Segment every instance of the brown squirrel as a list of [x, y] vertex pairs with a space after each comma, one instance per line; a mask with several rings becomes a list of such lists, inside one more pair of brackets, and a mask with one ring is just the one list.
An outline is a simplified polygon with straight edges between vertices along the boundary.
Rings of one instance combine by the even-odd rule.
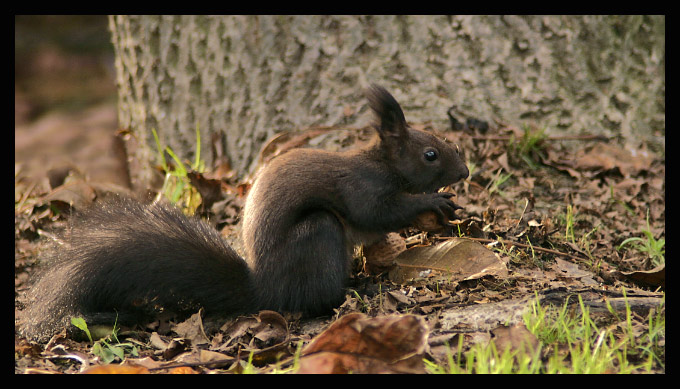
[[243, 214], [243, 239], [246, 250], [245, 260], [234, 252], [216, 230], [202, 220], [186, 216], [175, 207], [158, 203], [146, 205], [130, 198], [114, 198], [75, 215], [65, 244], [49, 254], [46, 270], [30, 290], [29, 301], [20, 321], [20, 333], [28, 338], [45, 339], [64, 326], [72, 316], [83, 316], [88, 323], [141, 323], [163, 310], [188, 315], [203, 306], [207, 315], [232, 315], [265, 309], [296, 312], [312, 315], [328, 313], [343, 301], [350, 270], [350, 249], [354, 244], [375, 241], [385, 234], [411, 225], [420, 214], [433, 211], [441, 222], [455, 218], [455, 210], [461, 208], [450, 200], [452, 193], [436, 193], [437, 189], [467, 178], [468, 171], [456, 148], [426, 132], [408, 127], [400, 105], [384, 88], [374, 85], [366, 92], [372, 109], [379, 119], [374, 127], [378, 136], [366, 147], [346, 152], [294, 149], [276, 158], [260, 172], [248, 195]]

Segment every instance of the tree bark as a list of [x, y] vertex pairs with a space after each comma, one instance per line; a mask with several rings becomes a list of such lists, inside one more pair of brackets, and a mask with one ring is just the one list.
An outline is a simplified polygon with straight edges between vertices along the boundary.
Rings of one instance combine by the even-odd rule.
[[[628, 147], [638, 147], [643, 143], [663, 150], [665, 135], [665, 16], [282, 16], [111, 16], [110, 25], [116, 56], [120, 124], [134, 134], [127, 150], [137, 166], [131, 172], [136, 184], [147, 184], [151, 176], [149, 163], [156, 154], [151, 129], [156, 128], [163, 142], [184, 158], [193, 159], [196, 126], [200, 126], [202, 150], [210, 150], [211, 134], [222, 138], [222, 151], [240, 175], [254, 171], [257, 152], [266, 140], [281, 131], [294, 131], [314, 125], [366, 124], [370, 120], [362, 90], [373, 81], [389, 89], [403, 106], [408, 121], [417, 122], [431, 121], [442, 130], [448, 126], [446, 112], [453, 104], [463, 114], [486, 120], [498, 119], [517, 125], [531, 121], [551, 134], [593, 133], [619, 136]], [[203, 152], [209, 166], [216, 156]]]

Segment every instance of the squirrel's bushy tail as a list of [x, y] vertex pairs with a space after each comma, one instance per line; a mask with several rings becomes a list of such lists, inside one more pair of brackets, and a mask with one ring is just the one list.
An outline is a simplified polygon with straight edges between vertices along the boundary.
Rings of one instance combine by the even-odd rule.
[[112, 325], [117, 315], [119, 323], [128, 324], [149, 319], [162, 310], [180, 313], [195, 313], [200, 305], [208, 313], [229, 314], [255, 310], [253, 283], [251, 273], [245, 261], [236, 254], [214, 228], [199, 219], [186, 216], [175, 207], [158, 203], [146, 205], [129, 198], [113, 197], [74, 216], [62, 246], [55, 244], [44, 256], [43, 272], [28, 294], [27, 306], [20, 316], [20, 333], [30, 339], [44, 339], [69, 322], [72, 316], [82, 316], [89, 322], [105, 322]]

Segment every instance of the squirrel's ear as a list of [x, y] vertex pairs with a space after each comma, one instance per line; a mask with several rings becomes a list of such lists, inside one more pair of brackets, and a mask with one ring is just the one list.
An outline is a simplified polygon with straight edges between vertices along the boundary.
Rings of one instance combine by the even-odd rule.
[[408, 137], [407, 126], [403, 112], [399, 104], [387, 90], [373, 83], [366, 93], [370, 107], [375, 113], [379, 122], [374, 127], [384, 141], [386, 141], [390, 138], [399, 138], [403, 143]]

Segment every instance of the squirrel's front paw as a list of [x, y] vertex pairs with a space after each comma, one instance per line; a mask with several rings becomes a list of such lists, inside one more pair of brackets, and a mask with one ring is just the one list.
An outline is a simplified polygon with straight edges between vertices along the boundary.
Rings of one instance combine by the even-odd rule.
[[458, 219], [458, 217], [455, 213], [455, 211], [463, 208], [449, 199], [454, 196], [454, 194], [446, 192], [433, 193], [430, 198], [431, 206], [430, 210], [433, 212], [437, 219], [438, 223], [443, 226], [448, 224], [448, 221]]

